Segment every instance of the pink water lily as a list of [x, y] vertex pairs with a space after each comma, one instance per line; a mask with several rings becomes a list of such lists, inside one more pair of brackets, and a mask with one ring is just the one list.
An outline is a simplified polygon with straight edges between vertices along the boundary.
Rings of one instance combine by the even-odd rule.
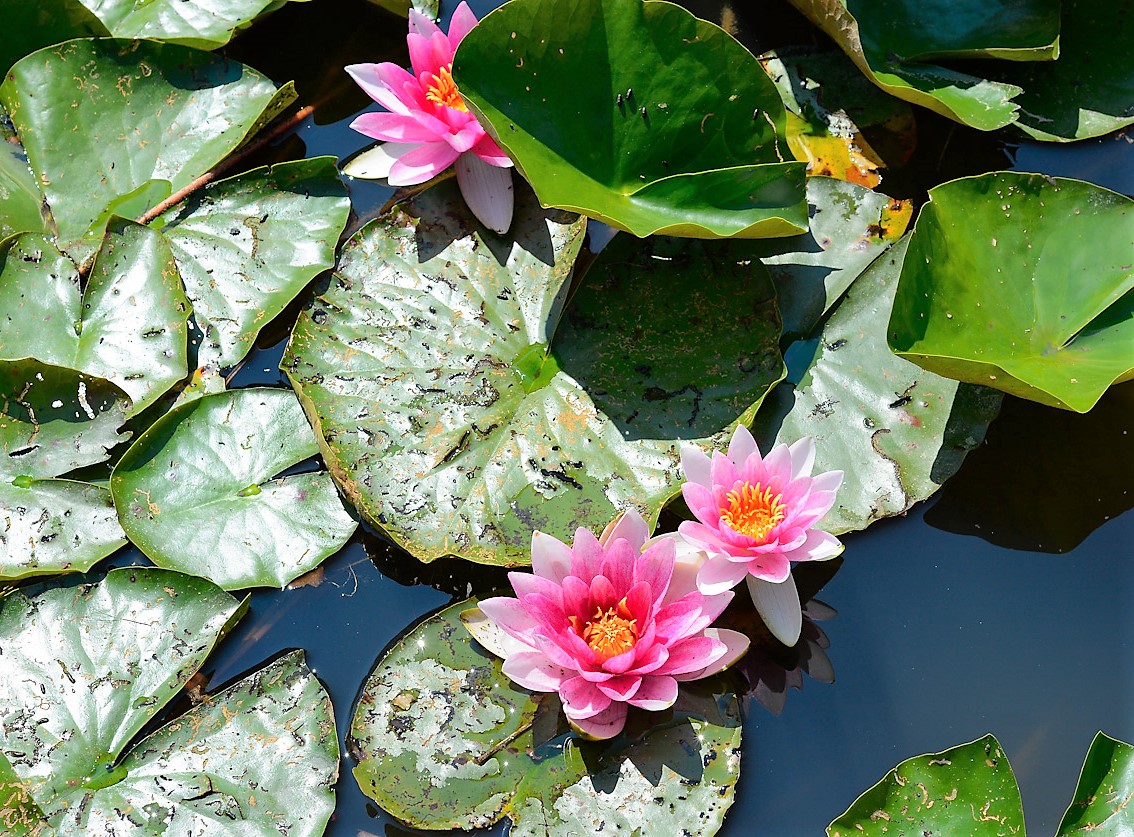
[[797, 642], [802, 620], [799, 600], [791, 572], [791, 562], [829, 559], [842, 551], [842, 544], [832, 535], [814, 527], [832, 507], [844, 473], [836, 470], [810, 477], [815, 459], [814, 440], [805, 437], [791, 445], [779, 444], [763, 458], [749, 430], [739, 425], [732, 436], [727, 455], [715, 451], [711, 458], [695, 445], [682, 446], [682, 465], [686, 479], [681, 492], [696, 520], [680, 523], [678, 534], [688, 545], [704, 551], [704, 558], [696, 579], [701, 592], [709, 595], [724, 592], [745, 579], [754, 602], [772, 633], [789, 646]]
[[532, 542], [532, 574], [515, 572], [508, 575], [517, 597], [488, 598], [464, 620], [470, 631], [489, 650], [504, 658], [503, 672], [517, 684], [534, 691], [559, 693], [569, 723], [588, 738], [603, 739], [619, 734], [625, 723], [629, 705], [652, 711], [668, 708], [676, 700], [679, 682], [697, 679], [724, 669], [745, 653], [749, 638], [737, 632], [708, 627], [733, 597], [729, 591], [707, 596], [697, 591], [693, 576], [674, 577], [674, 544], [667, 540], [642, 549], [650, 531], [636, 511], [624, 514], [597, 539], [585, 529], [578, 529], [572, 547], [538, 531]]
[[412, 73], [390, 62], [350, 65], [344, 69], [377, 102], [387, 109], [386, 113], [365, 112], [350, 123], [353, 129], [386, 143], [354, 159], [343, 171], [355, 177], [386, 178], [391, 185], [406, 186], [424, 183], [455, 164], [461, 192], [477, 218], [495, 232], [504, 233], [511, 224], [513, 202], [510, 160], [471, 114], [451, 76], [455, 51], [464, 37], [477, 23], [477, 19], [464, 1], [455, 10], [447, 34], [430, 20], [412, 9], [409, 13], [409, 32], [407, 36]]

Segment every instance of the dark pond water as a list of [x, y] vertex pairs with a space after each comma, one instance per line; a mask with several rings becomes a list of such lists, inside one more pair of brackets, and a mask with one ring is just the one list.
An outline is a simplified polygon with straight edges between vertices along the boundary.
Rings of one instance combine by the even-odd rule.
[[[816, 835], [859, 794], [902, 758], [955, 745], [993, 731], [1005, 747], [1021, 785], [1028, 825], [1034, 834], [1053, 833], [1075, 784], [1081, 760], [1096, 729], [1134, 741], [1134, 610], [1134, 406], [1134, 383], [1113, 389], [1090, 415], [1080, 416], [1009, 399], [982, 446], [938, 496], [907, 515], [845, 538], [845, 564], [819, 596], [839, 613], [823, 625], [838, 680], [832, 686], [808, 680], [801, 691], [791, 690], [781, 716], [748, 701], [739, 797], [721, 834]], [[425, 612], [502, 583], [503, 574], [446, 561], [424, 567], [371, 532], [362, 532], [326, 564], [320, 585], [253, 593], [251, 611], [203, 670], [213, 690], [287, 649], [301, 647], [333, 698], [341, 736], [348, 729], [355, 696], [382, 649]], [[271, 153], [277, 157], [332, 154], [342, 159], [370, 143], [346, 126], [369, 102], [340, 69], [351, 62], [391, 60], [405, 65], [404, 23], [362, 0], [322, 0], [286, 8], [238, 40], [227, 52], [279, 80], [297, 79], [301, 104], [315, 104], [315, 116]], [[927, 187], [953, 177], [1006, 167], [1076, 177], [1134, 195], [1134, 136], [1119, 135], [1064, 148], [984, 136], [924, 113], [919, 115], [919, 145], [909, 164], [885, 177], [881, 190], [921, 200]], [[411, 834], [366, 800], [349, 774], [353, 762], [344, 754], [337, 813], [327, 833], [333, 837]], [[758, 16], [740, 14], [740, 33], [754, 49], [822, 40], [786, 3], [768, 0]], [[285, 315], [233, 379], [232, 385], [287, 384], [276, 368], [289, 324]], [[357, 182], [350, 187], [358, 224], [376, 214], [390, 190]], [[720, 14], [720, 2], [690, 2], [690, 9], [711, 20]], [[136, 552], [122, 552], [112, 564], [143, 560]], [[472, 3], [478, 15], [494, 4]]]

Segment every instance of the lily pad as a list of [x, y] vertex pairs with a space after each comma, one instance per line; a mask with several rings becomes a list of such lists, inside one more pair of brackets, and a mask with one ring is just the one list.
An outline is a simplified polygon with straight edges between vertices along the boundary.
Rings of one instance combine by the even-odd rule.
[[[763, 269], [728, 265], [727, 248], [699, 249], [710, 260], [697, 268], [692, 249], [679, 258], [703, 274], [717, 268], [741, 301], [734, 308], [715, 303], [710, 283], [686, 295], [718, 345], [680, 348], [640, 315], [662, 316], [666, 302], [645, 303], [655, 291], [665, 300], [680, 300], [676, 271], [666, 268], [635, 278], [638, 307], [619, 301], [612, 287], [629, 283], [629, 273], [615, 264], [607, 286], [578, 292], [562, 336], [556, 336], [571, 267], [582, 241], [583, 221], [558, 211], [539, 211], [529, 190], [518, 190], [513, 240], [484, 233], [457, 197], [455, 184], [443, 182], [366, 227], [347, 244], [330, 285], [300, 317], [282, 363], [311, 419], [333, 475], [360, 512], [418, 558], [428, 561], [450, 554], [484, 563], [512, 565], [528, 563], [531, 532], [536, 528], [569, 540], [577, 526], [600, 531], [619, 511], [632, 506], [653, 521], [679, 483], [679, 441], [724, 431], [751, 408], [781, 373], [781, 360], [762, 318], [775, 316]], [[619, 369], [647, 401], [638, 414], [612, 384]], [[597, 319], [596, 309], [617, 303], [609, 329]], [[702, 372], [713, 384], [698, 397], [694, 389]], [[680, 371], [676, 351], [700, 369]], [[684, 245], [657, 243], [662, 258]], [[646, 263], [653, 244], [637, 244]]]
[[930, 191], [930, 199], [919, 215], [903, 267], [888, 331], [890, 347], [899, 355], [937, 374], [989, 386], [1048, 405], [1085, 413], [1111, 384], [1134, 376], [1134, 201], [1093, 184], [1032, 174], [1001, 172], [949, 182]]
[[0, 779], [7, 798], [0, 798], [0, 821], [13, 822], [25, 834], [47, 826], [62, 834], [125, 833], [202, 834], [218, 829], [252, 835], [321, 835], [333, 808], [338, 749], [329, 697], [295, 652], [276, 661], [148, 736], [124, 753], [128, 745], [202, 665], [209, 652], [247, 607], [209, 582], [160, 569], [131, 567], [112, 571], [98, 584], [49, 589], [31, 598], [18, 591], [0, 601], [0, 740], [5, 758], [0, 761]]
[[89, 8], [116, 37], [164, 41], [204, 49], [215, 49], [228, 43], [237, 31], [247, 27], [259, 17], [285, 4], [280, 0], [152, 0], [142, 4], [134, 0], [71, 0]]
[[957, 471], [967, 452], [979, 445], [1000, 404], [1001, 396], [996, 391], [940, 377], [891, 354], [886, 344], [886, 322], [909, 240], [908, 235], [881, 256], [857, 279], [824, 325], [807, 367], [788, 372], [795, 388], [780, 387], [769, 397], [755, 419], [754, 433], [765, 451], [772, 443], [793, 442], [806, 435], [815, 438], [817, 452], [815, 471], [844, 470], [845, 476], [834, 507], [823, 520], [823, 528], [834, 534], [861, 529], [879, 519], [905, 512], [915, 503], [928, 497]]
[[112, 472], [110, 485], [123, 527], [130, 538], [155, 564], [206, 577], [228, 590], [260, 585], [281, 587], [314, 567], [344, 544], [358, 524], [342, 504], [329, 473], [299, 473], [273, 479], [277, 474], [316, 455], [319, 450], [301, 409], [291, 391], [256, 388], [207, 395], [178, 406], [154, 423], [125, 453]]
[[108, 381], [65, 368], [43, 363], [32, 358], [14, 361], [0, 360], [0, 453], [0, 480], [23, 475], [36, 478], [53, 477], [109, 459], [111, 449], [129, 438], [129, 434], [120, 432], [131, 402], [123, 390]]
[[1095, 737], [1087, 754], [1073, 799], [1061, 822], [1056, 837], [1066, 837], [1087, 833], [1104, 837], [1120, 837], [1134, 832], [1134, 813], [1130, 810], [1129, 801], [1134, 790], [1134, 747], [1100, 732]]
[[5, 33], [0, 42], [0, 74], [5, 73], [19, 59], [42, 48], [76, 37], [95, 36], [107, 36], [111, 34], [104, 24], [87, 8], [76, 0], [36, 0], [30, 3], [23, 0], [0, 0], [0, 30]]
[[42, 198], [17, 139], [10, 131], [7, 113], [0, 106], [0, 154], [0, 241], [20, 231], [42, 232], [46, 230], [41, 211]]
[[566, 730], [555, 695], [535, 695], [514, 685], [501, 671], [501, 661], [484, 652], [461, 625], [460, 613], [476, 604], [473, 598], [449, 607], [425, 620], [383, 654], [363, 687], [352, 722], [350, 740], [358, 763], [353, 772], [363, 792], [410, 826], [432, 829], [483, 827], [507, 816], [512, 822], [512, 835], [626, 834], [648, 821], [659, 833], [712, 835], [732, 802], [739, 771], [741, 732], [738, 704], [733, 694], [715, 694], [706, 684], [685, 684], [674, 709], [656, 713], [632, 712], [626, 732], [608, 742], [585, 742]]
[[777, 92], [753, 56], [726, 32], [669, 2], [608, 0], [513, 0], [485, 17], [462, 41], [453, 70], [461, 95], [534, 188], [542, 204], [580, 212], [637, 235], [665, 234], [699, 238], [780, 236], [803, 232], [807, 224], [803, 190], [804, 166], [785, 161], [785, 112]]
[[963, 834], [972, 837], [1013, 837], [1024, 833], [1022, 802], [1013, 771], [996, 738], [987, 734], [981, 739], [941, 752], [908, 759], [893, 769], [877, 784], [860, 796], [848, 810], [827, 827], [827, 837], [879, 837], [886, 834], [916, 833], [925, 837], [952, 837]]
[[48, 237], [36, 234], [19, 235], [0, 245], [0, 357], [14, 359], [30, 355], [42, 361], [108, 379], [128, 393], [133, 402], [131, 413], [139, 412], [186, 375], [187, 322], [190, 310], [171, 251], [159, 232], [117, 217], [107, 226], [105, 239], [84, 288], [73, 261], [57, 249]]
[[81, 262], [90, 254], [111, 214], [135, 218], [196, 179], [242, 143], [264, 114], [276, 114], [294, 95], [290, 88], [279, 91], [268, 79], [236, 62], [179, 45], [109, 39], [77, 40], [36, 52], [18, 61], [0, 85], [0, 103], [6, 108], [53, 218], [60, 247]]
[[257, 334], [301, 292], [314, 276], [333, 265], [335, 249], [350, 212], [350, 204], [332, 157], [321, 157], [257, 169], [210, 186], [161, 217], [162, 230], [172, 250], [194, 310], [195, 325], [202, 333], [196, 366], [214, 370], [236, 365], [251, 349]]
[[7, 477], [0, 478], [0, 580], [12, 580], [37, 575], [85, 571], [126, 544], [126, 537], [119, 523], [109, 491], [104, 487], [66, 479], [37, 479], [21, 476], [11, 480]]

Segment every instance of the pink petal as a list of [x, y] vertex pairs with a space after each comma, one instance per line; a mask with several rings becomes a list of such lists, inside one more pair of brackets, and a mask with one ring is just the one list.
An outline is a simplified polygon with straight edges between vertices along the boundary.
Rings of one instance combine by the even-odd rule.
[[737, 482], [742, 479], [739, 471], [732, 461], [718, 451], [714, 451], [712, 457], [710, 476], [712, 484], [716, 486], [722, 486], [727, 490], [731, 490]]
[[503, 659], [532, 650], [532, 645], [525, 640], [520, 640], [504, 630], [496, 621], [490, 618], [478, 608], [472, 608], [460, 614], [461, 621], [474, 639], [490, 653]]
[[570, 571], [572, 553], [569, 547], [554, 537], [545, 533], [537, 531], [533, 534], [531, 551], [532, 567], [534, 574], [547, 579], [557, 584], [561, 584]]
[[389, 62], [379, 64], [369, 63], [348, 65], [344, 69], [361, 88], [374, 100], [392, 112], [408, 115], [411, 109], [408, 102], [403, 100], [399, 93], [407, 82], [417, 86], [416, 79], [405, 70], [397, 65]]
[[705, 635], [723, 643], [727, 649], [724, 655], [712, 664], [701, 670], [680, 675], [675, 678], [680, 681], [687, 681], [699, 679], [716, 674], [728, 668], [747, 652], [750, 642], [749, 638], [743, 633], [726, 629], [710, 629], [705, 630]]
[[668, 540], [673, 542], [675, 549], [675, 559], [669, 585], [658, 607], [677, 601], [688, 593], [697, 591], [696, 581], [697, 573], [707, 557], [707, 553], [699, 543], [687, 539], [679, 531], [658, 536], [647, 543], [650, 545]]
[[699, 671], [712, 664], [724, 656], [728, 649], [724, 642], [703, 635], [689, 638], [669, 647], [669, 658], [665, 664], [653, 672], [658, 675], [664, 674], [677, 675]]
[[[763, 479], [754, 480], [761, 482], [766, 486], [773, 487], [774, 491], [783, 491], [791, 481], [793, 463], [789, 449], [786, 445], [781, 444], [773, 447], [762, 463], [764, 470]], [[748, 478], [746, 473], [744, 478]]]
[[596, 686], [603, 694], [616, 701], [627, 701], [635, 696], [643, 682], [641, 677], [632, 675], [615, 677], [603, 683], [596, 684]]
[[521, 572], [508, 572], [508, 579], [517, 596], [521, 601], [530, 596], [537, 595], [543, 596], [562, 607], [563, 603], [562, 587], [549, 579], [531, 573]]
[[619, 539], [605, 547], [605, 553], [601, 567], [601, 575], [609, 580], [612, 587], [615, 601], [621, 599], [630, 588], [634, 580], [637, 551], [625, 539]]
[[637, 509], [631, 508], [622, 512], [607, 526], [599, 537], [599, 541], [604, 547], [616, 540], [621, 539], [627, 540], [636, 552], [641, 552], [643, 547], [650, 535], [650, 530], [648, 525]]
[[563, 610], [566, 618], [574, 617], [582, 621], [586, 621], [592, 616], [594, 609], [591, 600], [590, 586], [585, 582], [574, 576], [567, 576], [562, 582]]
[[541, 692], [559, 691], [565, 679], [574, 674], [548, 660], [543, 654], [534, 651], [510, 656], [504, 662], [502, 668], [503, 673], [516, 683], [528, 689]]
[[701, 593], [707, 595], [715, 595], [726, 592], [738, 584], [748, 573], [748, 561], [733, 561], [726, 555], [718, 553], [710, 555], [699, 571], [697, 579], [698, 587]]
[[456, 160], [458, 153], [443, 141], [424, 144], [402, 156], [392, 165], [388, 183], [394, 186], [406, 186], [424, 183], [442, 172]]
[[455, 50], [468, 32], [477, 24], [478, 20], [465, 1], [461, 1], [451, 18], [448, 33], [449, 40]]
[[812, 479], [812, 491], [837, 491], [843, 482], [844, 472], [840, 470], [831, 471], [818, 475]]
[[589, 587], [591, 602], [597, 607], [606, 610], [615, 606], [622, 597], [621, 593], [616, 591], [612, 583], [605, 576], [600, 574], [593, 577]]
[[676, 554], [676, 544], [671, 540], [665, 540], [653, 544], [640, 555], [633, 567], [633, 583], [643, 583], [649, 587], [653, 598], [653, 603], [659, 603], [665, 596], [672, 577]]
[[427, 39], [437, 33], [441, 33], [441, 30], [433, 20], [411, 8], [408, 15], [408, 20], [409, 32], [415, 35], [421, 36]]
[[622, 702], [613, 702], [605, 710], [589, 718], [572, 719], [568, 718], [570, 724], [585, 738], [593, 740], [606, 740], [619, 734], [624, 727], [627, 715], [627, 704]]
[[495, 597], [482, 600], [479, 604], [479, 608], [482, 613], [510, 636], [527, 645], [531, 645], [533, 636], [538, 626], [536, 622], [521, 605], [518, 600], [510, 597]]
[[642, 679], [642, 683], [635, 696], [628, 700], [630, 704], [649, 711], [657, 711], [665, 709], [673, 705], [678, 695], [678, 683], [673, 677], [653, 675]]
[[752, 455], [755, 454], [756, 460], [760, 461], [760, 453], [757, 445], [749, 429], [741, 424], [735, 428], [728, 447], [728, 458], [739, 467]]
[[710, 525], [714, 524], [719, 520], [720, 510], [715, 497], [713, 491], [700, 484], [692, 482], [686, 482], [681, 487], [682, 495], [687, 505], [696, 518], [702, 522]]
[[[398, 113], [388, 113], [368, 112], [362, 114], [351, 122], [350, 127], [354, 130], [376, 139], [404, 143], [415, 143], [434, 142], [441, 138], [436, 129], [424, 126], [418, 118]], [[432, 119], [426, 115], [421, 114], [426, 119]]]
[[748, 566], [748, 573], [756, 578], [775, 583], [784, 582], [790, 575], [791, 565], [784, 552], [774, 551], [755, 555]]
[[711, 468], [711, 461], [701, 448], [691, 444], [686, 443], [681, 446], [680, 452], [682, 468], [686, 481], [698, 484], [708, 488], [712, 485], [710, 476]]
[[826, 560], [839, 554], [843, 549], [841, 542], [834, 536], [821, 530], [808, 530], [805, 543], [797, 548], [785, 553], [784, 557], [790, 561]]
[[625, 595], [627, 607], [634, 619], [638, 620], [639, 630], [650, 624], [652, 620], [655, 597], [649, 585], [643, 582], [637, 582], [631, 586]]
[[573, 543], [573, 556], [571, 574], [585, 580], [589, 580], [600, 573], [604, 552], [602, 547], [592, 533], [586, 529], [580, 527], [576, 531]]
[[469, 151], [476, 143], [484, 131], [475, 121], [469, 120], [464, 128], [447, 133], [443, 139], [455, 150], [461, 153]]
[[790, 571], [785, 580], [779, 583], [771, 583], [750, 575], [747, 579], [748, 589], [757, 611], [772, 634], [782, 643], [790, 647], [794, 646], [799, 638], [802, 626], [802, 612], [796, 585]]
[[511, 167], [513, 164], [510, 158], [506, 154], [489, 135], [485, 134], [477, 144], [473, 147], [472, 152], [482, 160], [490, 165], [501, 167]]
[[810, 475], [814, 465], [816, 450], [813, 438], [808, 436], [800, 439], [793, 443], [789, 449], [792, 462], [792, 479]]
[[663, 644], [656, 642], [645, 643], [640, 641], [635, 648], [636, 658], [631, 671], [636, 674], [645, 674], [653, 671], [665, 664], [669, 656], [668, 651]]
[[577, 676], [562, 681], [559, 688], [559, 694], [563, 702], [564, 711], [568, 718], [575, 720], [591, 717], [606, 709], [611, 704], [611, 699], [600, 691], [595, 684]]
[[660, 642], [670, 645], [704, 629], [713, 620], [703, 618], [700, 595], [692, 594], [680, 601], [669, 605], [659, 611], [654, 620], [655, 629]]

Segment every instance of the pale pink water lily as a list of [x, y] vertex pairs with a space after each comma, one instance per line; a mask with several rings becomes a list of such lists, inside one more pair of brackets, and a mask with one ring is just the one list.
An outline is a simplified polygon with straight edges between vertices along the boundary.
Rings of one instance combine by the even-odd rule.
[[668, 708], [677, 698], [679, 682], [698, 679], [723, 670], [746, 652], [749, 638], [738, 632], [709, 627], [733, 597], [728, 591], [706, 596], [697, 590], [692, 574], [674, 576], [675, 547], [672, 541], [661, 541], [642, 550], [650, 531], [641, 516], [631, 510], [620, 517], [597, 539], [585, 529], [577, 530], [572, 547], [538, 531], [532, 541], [532, 573], [510, 572], [509, 578], [517, 597], [488, 598], [464, 619], [470, 631], [488, 650], [504, 658], [503, 672], [520, 686], [534, 691], [559, 693], [569, 723], [585, 736], [596, 739], [612, 738], [624, 728], [629, 705], [652, 711]]
[[842, 552], [842, 544], [832, 535], [814, 527], [832, 507], [844, 474], [839, 470], [811, 476], [816, 454], [813, 439], [804, 438], [791, 445], [778, 444], [763, 458], [748, 428], [738, 425], [730, 442], [727, 456], [715, 451], [711, 458], [695, 445], [683, 445], [681, 454], [686, 483], [681, 487], [684, 499], [697, 520], [682, 522], [677, 532], [688, 548], [703, 550], [705, 556], [697, 575], [698, 590], [708, 595], [720, 593], [745, 580], [755, 605], [771, 632], [785, 644], [792, 645], [798, 640], [802, 619], [798, 595], [791, 574], [791, 562], [829, 559]]
[[387, 179], [392, 186], [408, 186], [424, 183], [455, 164], [458, 182], [467, 204], [481, 222], [498, 233], [506, 233], [513, 215], [512, 162], [470, 113], [452, 77], [452, 65], [456, 49], [466, 34], [477, 24], [477, 19], [464, 1], [455, 10], [447, 34], [426, 17], [413, 10], [409, 11], [409, 32], [407, 36], [412, 73], [390, 62], [350, 65], [344, 69], [387, 113], [363, 113], [351, 123], [351, 128], [385, 143], [353, 159], [343, 170], [350, 176]]

